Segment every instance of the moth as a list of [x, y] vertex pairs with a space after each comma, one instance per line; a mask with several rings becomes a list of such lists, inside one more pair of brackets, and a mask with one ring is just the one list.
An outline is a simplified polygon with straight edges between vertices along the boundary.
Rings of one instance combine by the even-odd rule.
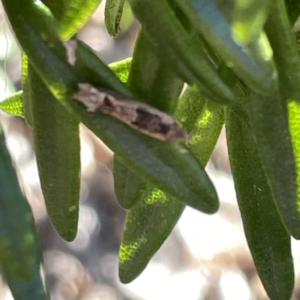
[[143, 133], [160, 140], [167, 141], [165, 140], [182, 141], [190, 139], [190, 135], [180, 126], [172, 116], [144, 103], [137, 101], [133, 99], [127, 98], [112, 91], [98, 88], [88, 83], [79, 83], [78, 85], [79, 91], [73, 95], [75, 99], [83, 103], [89, 112], [100, 112], [110, 115], [133, 128]]

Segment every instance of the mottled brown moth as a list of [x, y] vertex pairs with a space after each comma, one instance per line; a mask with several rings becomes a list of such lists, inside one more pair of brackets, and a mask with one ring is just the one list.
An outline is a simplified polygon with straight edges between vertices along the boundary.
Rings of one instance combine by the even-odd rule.
[[79, 88], [78, 92], [74, 94], [74, 98], [84, 104], [89, 112], [101, 112], [112, 116], [135, 129], [157, 139], [165, 141], [166, 140], [171, 140], [182, 141], [190, 139], [190, 137], [187, 133], [176, 121], [172, 116], [144, 103], [131, 99], [125, 97], [114, 92], [96, 87], [88, 83], [79, 83], [78, 88]]

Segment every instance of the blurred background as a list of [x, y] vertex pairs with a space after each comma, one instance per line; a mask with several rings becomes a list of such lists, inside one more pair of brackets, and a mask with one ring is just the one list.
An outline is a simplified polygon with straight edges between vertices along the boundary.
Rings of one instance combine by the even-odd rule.
[[[23, 119], [0, 113], [1, 122], [5, 131], [8, 146], [16, 165], [23, 188], [34, 214], [38, 233], [44, 257], [46, 280], [53, 300], [193, 300], [233, 300], [268, 299], [258, 277], [244, 237], [243, 229], [236, 201], [227, 153], [224, 129], [206, 169], [218, 192], [221, 203], [219, 212], [214, 215], [206, 215], [187, 207], [181, 218], [170, 236], [152, 259], [145, 271], [132, 283], [124, 285], [118, 280], [118, 251], [121, 242], [126, 213], [119, 205], [114, 195], [112, 169], [113, 153], [85, 127], [81, 126], [81, 153], [82, 167], [80, 213], [77, 238], [72, 242], [65, 242], [58, 236], [48, 218], [38, 176], [34, 150], [32, 132]], [[88, 23], [78, 32], [78, 37], [91, 46], [106, 63], [114, 62], [131, 56], [140, 25], [134, 19], [129, 6], [125, 6], [120, 35], [114, 39], [107, 34], [104, 24], [104, 0]], [[21, 88], [20, 80], [21, 70], [21, 54], [7, 23], [2, 6], [0, 1], [0, 101]], [[300, 299], [299, 279], [300, 261], [300, 243], [293, 241], [293, 249], [297, 282], [293, 299]], [[0, 300], [13, 299], [5, 283], [0, 279]]]

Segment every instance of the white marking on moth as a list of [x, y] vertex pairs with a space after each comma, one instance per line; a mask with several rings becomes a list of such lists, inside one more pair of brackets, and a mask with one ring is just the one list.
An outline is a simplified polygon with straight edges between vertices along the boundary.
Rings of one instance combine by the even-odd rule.
[[112, 116], [141, 132], [157, 139], [164, 140], [162, 141], [169, 140], [183, 141], [191, 138], [189, 134], [180, 126], [172, 116], [144, 103], [132, 99], [126, 98], [114, 92], [108, 90], [97, 88], [88, 83], [78, 83], [79, 91], [74, 94], [74, 98], [84, 104], [89, 112], [95, 112], [99, 111]]
[[76, 56], [77, 42], [76, 40], [69, 40], [64, 42], [63, 43], [63, 44], [66, 50], [67, 58], [68, 61], [70, 65], [74, 66], [76, 62], [77, 58]]

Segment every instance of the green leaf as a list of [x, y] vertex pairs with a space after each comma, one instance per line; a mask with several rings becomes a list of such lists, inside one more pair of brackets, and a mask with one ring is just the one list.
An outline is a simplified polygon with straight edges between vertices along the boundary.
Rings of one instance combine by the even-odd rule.
[[[51, 219], [55, 227], [61, 236], [67, 240], [74, 240], [77, 230], [79, 191], [80, 156], [79, 149], [78, 122], [52, 95], [45, 86], [34, 69], [33, 70], [31, 55], [37, 57], [34, 48], [38, 45], [34, 41], [29, 50], [29, 59], [23, 54], [23, 68], [22, 79], [24, 86], [24, 96], [25, 116], [34, 130], [34, 134], [38, 165], [42, 188], [45, 199], [48, 212]], [[27, 34], [32, 34], [32, 38], [39, 40], [38, 34], [43, 34], [42, 45], [45, 41], [50, 42], [52, 47], [58, 48], [57, 53], [61, 59], [66, 56], [64, 47], [61, 44], [57, 37], [56, 23], [47, 9], [39, 5], [28, 6], [21, 9], [26, 12], [22, 16], [17, 27], [18, 32], [24, 39], [23, 31], [27, 26]], [[59, 89], [63, 88], [59, 80], [56, 82], [51, 81], [50, 85], [59, 86]], [[63, 67], [56, 65], [49, 67], [55, 69], [55, 72]], [[33, 31], [34, 21], [38, 24], [36, 32]], [[44, 61], [40, 60], [37, 64], [45, 65], [45, 56]], [[26, 14], [28, 21], [23, 19]], [[48, 36], [43, 33], [48, 31]], [[19, 27], [24, 25], [24, 29]]]
[[300, 239], [300, 210], [297, 203], [297, 187], [296, 164], [294, 156], [293, 149], [289, 127], [287, 112], [287, 103], [281, 99], [278, 94], [268, 97], [262, 97], [250, 92], [249, 111], [249, 115], [253, 134], [257, 144], [259, 156], [273, 196], [276, 206], [284, 224], [291, 235], [297, 239]]
[[23, 91], [23, 96], [22, 94], [23, 100], [23, 114], [27, 123], [30, 127], [33, 127], [32, 115], [31, 98], [29, 84], [28, 69], [29, 61], [28, 63], [28, 58], [25, 53], [22, 53], [22, 72], [21, 79]]
[[109, 66], [118, 77], [121, 81], [121, 82], [125, 83], [127, 82], [130, 70], [131, 62], [132, 62], [132, 58], [128, 58], [114, 63], [111, 63]]
[[[290, 236], [286, 231], [281, 221], [273, 201], [273, 197], [260, 158], [259, 151], [260, 147], [256, 145], [252, 135], [252, 131], [247, 114], [243, 108], [237, 106], [226, 111], [226, 128], [230, 161], [232, 171], [235, 185], [238, 202], [242, 218], [245, 233], [250, 250], [256, 267], [261, 280], [268, 294], [271, 299], [290, 299], [294, 283], [293, 263], [290, 244]], [[272, 131], [277, 131], [273, 127]]]
[[289, 18], [290, 22], [291, 25], [293, 26], [299, 17], [300, 13], [300, 2], [297, 0], [285, 0], [285, 4]]
[[286, 99], [294, 99], [300, 102], [300, 58], [297, 49], [296, 39], [291, 27], [289, 21], [284, 2], [283, 0], [273, 0], [271, 4], [270, 14], [265, 27], [267, 35], [274, 53], [275, 62], [277, 67], [279, 80], [280, 92], [281, 96]]
[[52, 95], [31, 65], [29, 65], [29, 74], [31, 102], [33, 121], [33, 131], [36, 155], [41, 185], [45, 200], [48, 214], [57, 232], [66, 240], [70, 241], [75, 238], [77, 231], [79, 200], [80, 178], [80, 148], [78, 122]]
[[88, 21], [92, 14], [100, 4], [102, 0], [58, 0], [54, 1], [48, 0], [41, 0], [51, 11], [54, 16], [59, 22], [59, 35], [63, 40], [67, 40], [74, 36], [81, 27]]
[[119, 254], [119, 274], [120, 280], [124, 283], [128, 283], [135, 279], [145, 268], [154, 254], [158, 250], [174, 228], [185, 207], [182, 203], [177, 201], [172, 197], [166, 196], [161, 190], [150, 188], [143, 191], [139, 204], [130, 210], [127, 216], [126, 221], [125, 229]]
[[[224, 123], [224, 114], [223, 107], [216, 105], [212, 105], [210, 102], [206, 101], [206, 103], [203, 107], [191, 131], [192, 139], [186, 142], [186, 145], [189, 150], [199, 162], [203, 167], [209, 159], [217, 141]], [[201, 100], [201, 94], [200, 97]]]
[[[103, 88], [115, 91], [120, 94], [128, 98], [132, 98], [133, 94], [125, 85], [118, 77], [111, 68], [105, 64], [89, 46], [79, 40], [77, 43], [76, 54], [75, 54], [77, 58], [76, 62], [75, 69], [71, 71], [76, 73], [77, 77], [80, 82], [89, 82], [97, 86], [97, 85]], [[128, 76], [127, 63], [128, 62], [124, 61], [124, 66], [120, 66], [121, 70], [116, 73], [119, 74], [124, 70], [124, 75], [120, 76]], [[114, 68], [114, 65], [111, 66]]]
[[[204, 94], [212, 100], [218, 102], [225, 104], [231, 103], [235, 101], [234, 96], [231, 90], [223, 81], [219, 76], [215, 67], [202, 51], [201, 42], [198, 37], [194, 34], [186, 30], [185, 26], [181, 24], [174, 11], [167, 1], [149, 0], [142, 1], [136, 0], [130, 0], [129, 2], [136, 16], [141, 23], [145, 31], [148, 35], [152, 43], [165, 58], [179, 73], [188, 83], [195, 83]], [[153, 22], [153, 15], [155, 15], [155, 22]]]
[[261, 1], [259, 0], [237, 0], [234, 7], [232, 20], [232, 28], [235, 39], [244, 45], [249, 43], [252, 40], [259, 36], [261, 32], [269, 14], [270, 0]]
[[136, 43], [127, 84], [136, 95], [143, 99], [143, 101], [163, 111], [170, 113], [174, 113], [178, 99], [183, 87], [183, 82], [175, 72], [169, 62], [159, 55], [158, 49], [152, 43], [146, 33], [142, 28]]
[[23, 50], [28, 57], [30, 62], [38, 72], [43, 74], [44, 80], [51, 91], [59, 98], [63, 101], [68, 90], [71, 86], [75, 90], [77, 78], [71, 71], [66, 60], [66, 50], [59, 39], [57, 29], [57, 22], [43, 9], [41, 9], [40, 5], [33, 5], [30, 3], [26, 6], [19, 7], [18, 1], [14, 0], [14, 1], [3, 2], [10, 22], [21, 45]]
[[[291, 139], [293, 147], [293, 151], [295, 158], [296, 167], [297, 179], [297, 199], [293, 206], [290, 207], [290, 210], [292, 210], [291, 215], [292, 217], [296, 212], [296, 214], [300, 212], [300, 120], [299, 116], [300, 110], [300, 105], [298, 101], [290, 101], [288, 104], [288, 115], [289, 129], [291, 137]], [[286, 200], [287, 204], [289, 204], [288, 200], [287, 202]]]
[[194, 86], [189, 86], [185, 91], [179, 101], [175, 114], [181, 125], [183, 125], [191, 135], [192, 139], [185, 142], [186, 146], [202, 166], [205, 166], [208, 161], [217, 141], [224, 123], [224, 116], [223, 107], [221, 106], [206, 100]]
[[[46, 293], [42, 281], [40, 272], [41, 258], [35, 227], [34, 221], [30, 207], [20, 190], [15, 172], [12, 166], [11, 159], [5, 145], [4, 135], [1, 129], [0, 138], [0, 187], [1, 191], [0, 198], [0, 262], [6, 281], [11, 289], [15, 299], [26, 299], [22, 298], [31, 291], [31, 295], [30, 299], [46, 299]], [[35, 297], [38, 293], [40, 297]]]
[[85, 24], [92, 14], [100, 4], [102, 0], [73, 0], [69, 1], [68, 5], [64, 11], [59, 23], [59, 34], [62, 39], [66, 40], [70, 38]]
[[50, 0], [42, 0], [43, 3], [49, 8], [56, 19], [60, 21], [63, 17], [65, 12], [70, 4], [73, 0], [58, 0], [54, 1]]
[[7, 113], [17, 116], [22, 116], [24, 115], [23, 110], [23, 91], [20, 91], [10, 96], [0, 103], [0, 109]]
[[28, 281], [20, 279], [17, 275], [12, 272], [10, 268], [3, 268], [2, 271], [4, 274], [5, 279], [10, 289], [15, 300], [25, 300], [29, 299], [36, 300], [47, 300], [51, 298], [46, 290], [46, 286], [44, 281], [43, 274], [41, 274], [41, 256], [43, 256], [39, 253], [40, 249], [36, 249], [36, 251], [30, 254], [31, 256], [38, 252], [38, 256], [39, 260], [35, 266], [35, 274], [33, 278]]
[[111, 36], [116, 37], [118, 34], [120, 30], [120, 23], [122, 16], [125, 0], [107, 0], [105, 6], [105, 22], [106, 28], [108, 32]]
[[114, 191], [118, 201], [121, 206], [125, 209], [130, 209], [140, 202], [141, 198], [141, 191], [148, 186], [147, 182], [143, 180], [140, 176], [133, 172], [119, 161], [115, 160], [113, 168], [114, 184]]
[[[259, 93], [265, 94], [269, 94], [275, 90], [276, 86], [276, 74], [270, 57], [265, 55], [256, 60], [258, 53], [254, 57], [248, 48], [238, 43], [234, 37], [229, 23], [217, 6], [212, 0], [205, 1], [191, 0], [186, 1], [176, 0], [175, 2], [192, 25], [205, 39], [215, 52], [219, 54], [226, 64], [231, 67], [234, 72], [250, 87]], [[267, 41], [266, 40], [264, 47], [267, 47]], [[268, 48], [270, 53], [271, 51], [270, 46]]]
[[201, 113], [206, 102], [206, 100], [201, 94], [196, 86], [189, 86], [185, 91], [181, 98], [180, 98], [178, 102], [177, 107], [175, 114], [176, 118], [183, 127], [189, 132], [191, 132], [198, 118]]

